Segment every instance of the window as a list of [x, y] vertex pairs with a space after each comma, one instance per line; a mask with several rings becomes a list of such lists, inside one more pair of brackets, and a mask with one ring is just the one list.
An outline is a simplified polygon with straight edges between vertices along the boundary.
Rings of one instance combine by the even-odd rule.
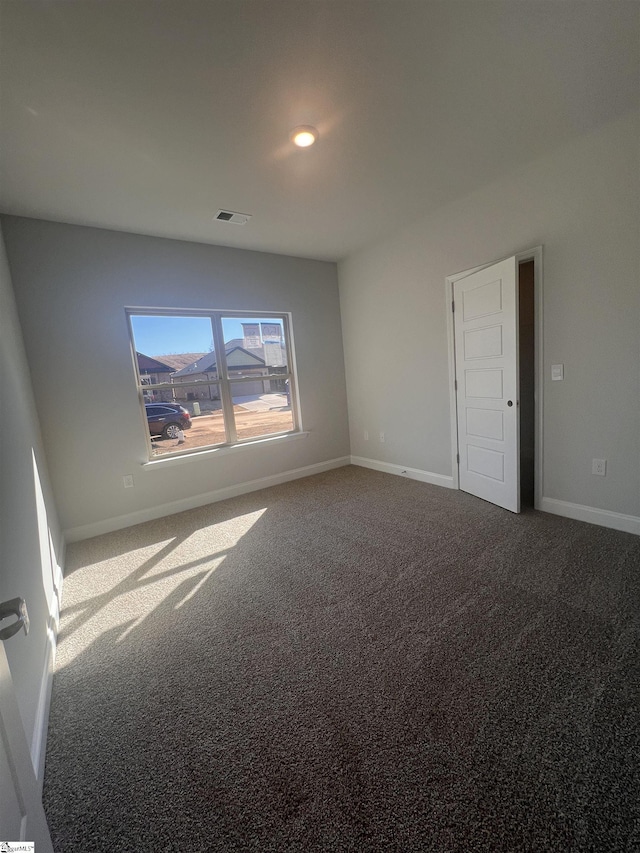
[[234, 445], [264, 437], [299, 431], [295, 405], [296, 391], [290, 332], [290, 317], [285, 314], [264, 314], [250, 315], [231, 312], [176, 312], [128, 309], [128, 313], [139, 394], [143, 411], [151, 458], [225, 445]]

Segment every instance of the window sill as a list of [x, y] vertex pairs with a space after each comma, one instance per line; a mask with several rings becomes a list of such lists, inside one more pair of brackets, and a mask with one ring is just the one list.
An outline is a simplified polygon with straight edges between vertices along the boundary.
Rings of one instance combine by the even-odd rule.
[[146, 469], [153, 469], [159, 466], [164, 467], [171, 464], [180, 463], [196, 459], [213, 458], [218, 456], [236, 453], [246, 448], [258, 448], [266, 445], [271, 446], [275, 443], [286, 443], [308, 437], [310, 431], [302, 431], [298, 432], [261, 438], [253, 441], [244, 442], [233, 445], [227, 445], [211, 448], [195, 449], [191, 452], [184, 452], [171, 456], [153, 459], [142, 463], [142, 467]]

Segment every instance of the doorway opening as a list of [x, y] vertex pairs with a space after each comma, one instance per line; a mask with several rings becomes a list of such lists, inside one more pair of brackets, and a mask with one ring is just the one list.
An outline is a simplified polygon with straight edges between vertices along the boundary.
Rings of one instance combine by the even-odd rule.
[[535, 504], [535, 292], [534, 259], [529, 259], [518, 264], [519, 318], [519, 369], [520, 391], [519, 397], [520, 417], [520, 486], [521, 508], [533, 508]]

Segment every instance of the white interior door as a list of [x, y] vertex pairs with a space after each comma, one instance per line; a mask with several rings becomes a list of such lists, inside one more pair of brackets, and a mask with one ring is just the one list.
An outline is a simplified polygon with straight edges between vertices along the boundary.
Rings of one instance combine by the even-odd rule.
[[[11, 676], [3, 642], [0, 640], [0, 840], [5, 841], [34, 841], [36, 853], [54, 853], [47, 825], [39, 789], [15, 695]], [[21, 636], [17, 635], [7, 642], [19, 642]]]
[[454, 320], [459, 470], [459, 483], [461, 489], [514, 512], [520, 512], [518, 326], [517, 260], [512, 257], [454, 282]]

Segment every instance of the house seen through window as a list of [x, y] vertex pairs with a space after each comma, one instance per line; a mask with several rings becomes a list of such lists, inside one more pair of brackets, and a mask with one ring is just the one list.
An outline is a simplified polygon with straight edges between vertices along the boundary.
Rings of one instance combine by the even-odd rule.
[[172, 313], [128, 310], [140, 398], [151, 458], [211, 447], [236, 444], [264, 437], [293, 432], [299, 429], [295, 411], [296, 388], [290, 336], [290, 318], [286, 315], [242, 315], [229, 312]]

